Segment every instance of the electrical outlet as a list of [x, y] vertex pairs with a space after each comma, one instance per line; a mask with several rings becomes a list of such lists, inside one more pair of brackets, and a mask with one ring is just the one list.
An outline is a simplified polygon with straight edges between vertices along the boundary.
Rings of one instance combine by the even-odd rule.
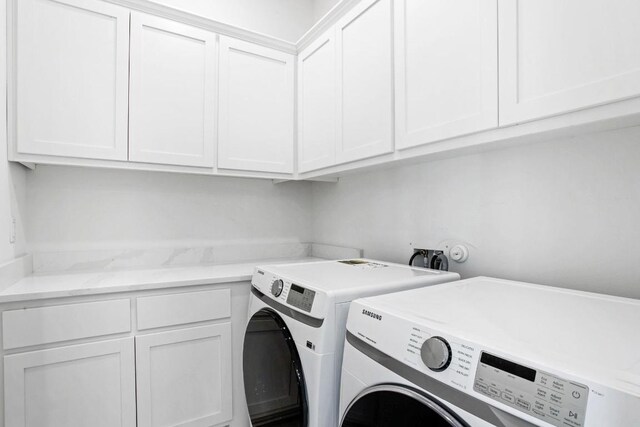
[[12, 217], [11, 227], [10, 232], [10, 236], [9, 240], [10, 244], [15, 244], [16, 240], [16, 221], [15, 217]]

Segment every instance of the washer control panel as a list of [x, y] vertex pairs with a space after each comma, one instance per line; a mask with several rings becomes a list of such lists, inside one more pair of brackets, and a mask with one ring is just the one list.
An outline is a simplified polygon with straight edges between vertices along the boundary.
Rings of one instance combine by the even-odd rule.
[[266, 297], [294, 310], [310, 316], [316, 319], [323, 319], [326, 317], [329, 303], [327, 294], [321, 290], [314, 289], [312, 285], [303, 284], [299, 282], [261, 268], [256, 268], [253, 275], [251, 282], [254, 288]]
[[474, 381], [474, 390], [506, 405], [558, 427], [584, 427], [588, 395], [589, 390], [587, 386], [552, 375], [505, 359], [483, 351], [479, 360]]
[[307, 312], [311, 312], [311, 311], [315, 297], [315, 291], [314, 291], [292, 283], [289, 290], [286, 302], [291, 305]]

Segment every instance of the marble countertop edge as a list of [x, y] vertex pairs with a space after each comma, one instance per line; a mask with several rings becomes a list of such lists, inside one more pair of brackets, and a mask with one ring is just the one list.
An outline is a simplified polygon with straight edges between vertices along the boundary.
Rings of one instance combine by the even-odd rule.
[[83, 272], [61, 274], [33, 275], [27, 276], [0, 292], [0, 304], [48, 299], [130, 292], [161, 289], [243, 282], [250, 281], [255, 267], [261, 265], [300, 262], [319, 261], [323, 258], [311, 257], [304, 258], [259, 260], [235, 264], [203, 265], [188, 267], [176, 267], [135, 270]]

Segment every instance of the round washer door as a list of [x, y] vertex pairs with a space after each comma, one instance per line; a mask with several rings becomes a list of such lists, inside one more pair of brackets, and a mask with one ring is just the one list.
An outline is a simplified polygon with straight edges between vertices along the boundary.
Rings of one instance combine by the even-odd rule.
[[279, 314], [270, 309], [262, 309], [253, 315], [249, 321], [245, 335], [243, 351], [243, 372], [245, 393], [252, 426], [277, 427], [306, 427], [308, 414], [306, 389], [302, 367], [295, 343], [287, 326]]
[[409, 388], [395, 385], [380, 385], [368, 389], [358, 395], [349, 406], [341, 423], [341, 427], [421, 427], [425, 426], [434, 427], [469, 427], [466, 423], [440, 403], [417, 391]]

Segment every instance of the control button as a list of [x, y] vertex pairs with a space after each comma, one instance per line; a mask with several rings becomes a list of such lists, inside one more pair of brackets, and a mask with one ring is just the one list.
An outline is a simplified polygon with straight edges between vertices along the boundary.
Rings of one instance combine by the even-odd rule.
[[567, 403], [567, 401], [572, 401], [574, 404], [581, 405], [583, 401], [587, 401], [588, 388], [582, 385], [574, 383], [568, 383], [566, 387], [566, 393], [564, 401]]
[[443, 371], [448, 367], [451, 362], [451, 349], [448, 343], [444, 338], [435, 336], [428, 339], [424, 342], [421, 348], [421, 358], [425, 365], [430, 369], [437, 372]]
[[538, 398], [539, 397], [543, 399], [547, 399], [547, 395], [548, 393], [546, 389], [541, 388], [537, 388], [536, 390], [536, 394]]
[[550, 382], [550, 378], [545, 374], [539, 374], [538, 380], [537, 382], [542, 385], [544, 386], [548, 386]]
[[554, 379], [551, 384], [551, 388], [552, 388], [560, 392], [563, 392], [564, 390], [564, 384], [562, 381], [555, 379]]
[[281, 295], [284, 287], [284, 283], [282, 279], [276, 279], [272, 284], [271, 288], [271, 292], [273, 296], [278, 297]]
[[549, 398], [550, 402], [556, 404], [561, 405], [562, 403], [562, 395], [557, 393], [552, 392], [549, 394]]
[[502, 395], [502, 399], [508, 402], [513, 404], [515, 401], [515, 397], [512, 395], [508, 393], [504, 393], [503, 391]]
[[491, 387], [489, 387], [489, 393], [493, 395], [499, 397], [501, 393], [500, 392], [500, 391], [495, 388]]
[[518, 398], [517, 400], [516, 398], [516, 405], [521, 408], [528, 410], [530, 410], [531, 405], [530, 404], [530, 403], [524, 400]]
[[584, 421], [583, 419], [583, 415], [582, 411], [576, 408], [565, 408], [562, 412], [563, 425], [574, 426], [578, 427], [582, 425]]
[[478, 383], [476, 383], [475, 386], [480, 390], [486, 393], [488, 390], [488, 386], [484, 384]]
[[541, 387], [537, 387], [539, 388], [536, 388], [536, 396], [537, 396], [543, 399], [546, 399], [548, 394], [547, 390]]

